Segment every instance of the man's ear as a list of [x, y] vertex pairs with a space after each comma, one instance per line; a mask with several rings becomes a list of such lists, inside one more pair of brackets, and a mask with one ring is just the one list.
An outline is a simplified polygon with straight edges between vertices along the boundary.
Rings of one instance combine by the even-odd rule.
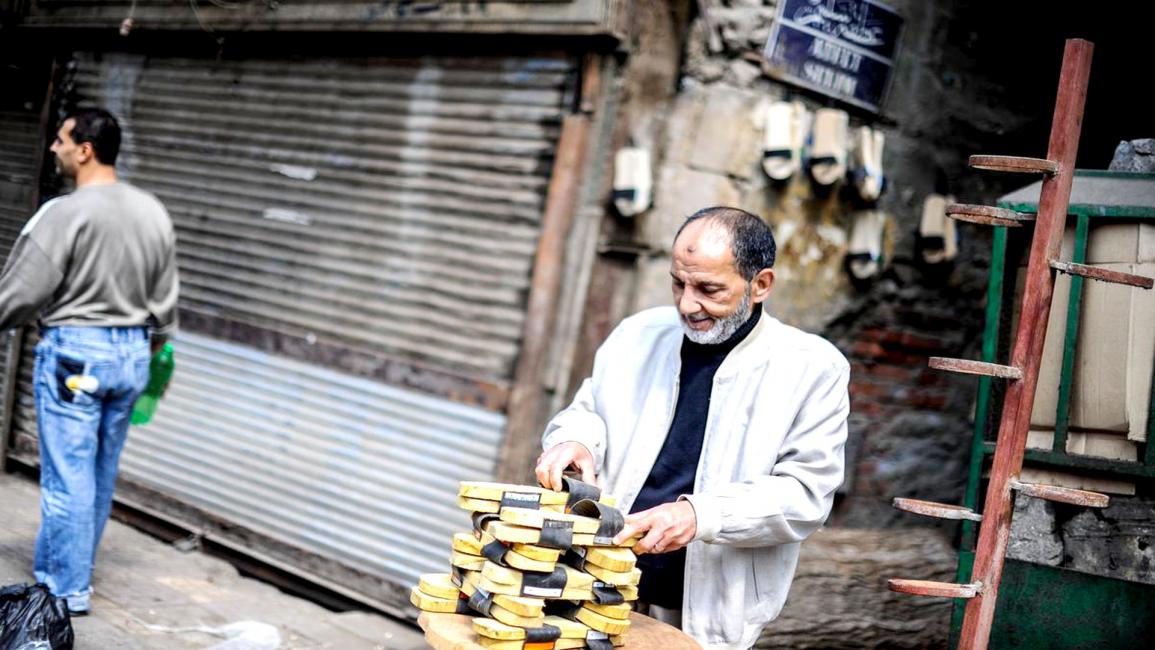
[[775, 274], [772, 268], [767, 268], [760, 271], [751, 281], [751, 299], [754, 304], [762, 303], [771, 294], [775, 280]]
[[92, 143], [88, 142], [84, 142], [77, 146], [77, 163], [82, 165], [87, 163], [90, 160], [94, 159], [95, 153]]

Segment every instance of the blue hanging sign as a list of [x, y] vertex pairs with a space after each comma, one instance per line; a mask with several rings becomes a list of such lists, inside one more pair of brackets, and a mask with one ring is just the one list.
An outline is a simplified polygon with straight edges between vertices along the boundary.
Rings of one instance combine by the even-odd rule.
[[885, 96], [903, 20], [892, 8], [872, 0], [781, 0], [778, 13], [764, 52], [772, 76], [877, 113]]

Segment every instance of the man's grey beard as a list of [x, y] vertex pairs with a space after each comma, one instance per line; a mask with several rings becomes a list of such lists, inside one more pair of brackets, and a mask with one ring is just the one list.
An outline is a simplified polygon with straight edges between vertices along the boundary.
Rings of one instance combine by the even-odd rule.
[[725, 342], [749, 319], [752, 294], [752, 288], [748, 283], [743, 298], [738, 307], [732, 315], [715, 321], [714, 325], [707, 331], [697, 331], [690, 328], [685, 316], [682, 316], [682, 322], [685, 335], [694, 343], [706, 345], [713, 345]]

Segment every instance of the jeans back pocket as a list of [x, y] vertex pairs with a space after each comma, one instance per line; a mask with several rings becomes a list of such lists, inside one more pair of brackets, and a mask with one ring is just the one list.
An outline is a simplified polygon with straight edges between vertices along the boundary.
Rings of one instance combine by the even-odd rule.
[[62, 402], [73, 403], [77, 395], [81, 391], [81, 387], [75, 390], [69, 387], [69, 378], [74, 377], [84, 378], [85, 374], [85, 361], [57, 355], [56, 359], [55, 370], [56, 387], [59, 398]]

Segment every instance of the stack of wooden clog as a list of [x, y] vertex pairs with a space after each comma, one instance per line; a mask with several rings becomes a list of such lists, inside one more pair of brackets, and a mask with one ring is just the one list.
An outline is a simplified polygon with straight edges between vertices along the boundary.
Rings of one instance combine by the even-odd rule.
[[617, 547], [612, 540], [624, 525], [624, 515], [613, 506], [614, 500], [588, 484], [567, 478], [564, 493], [531, 486], [477, 482], [462, 482], [457, 503], [473, 513], [473, 531], [453, 535], [450, 574], [424, 574], [410, 596], [414, 605], [425, 611], [476, 615], [473, 625], [479, 645], [500, 650], [589, 648], [603, 650], [622, 645], [629, 627], [630, 601], [636, 600], [640, 574], [632, 548], [638, 536]]

